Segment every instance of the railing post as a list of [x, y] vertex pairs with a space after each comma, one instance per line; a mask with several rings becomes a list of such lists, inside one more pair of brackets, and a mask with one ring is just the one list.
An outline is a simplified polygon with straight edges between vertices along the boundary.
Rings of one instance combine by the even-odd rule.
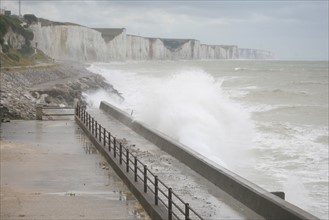
[[146, 194], [147, 190], [147, 165], [144, 165], [144, 191]]
[[104, 137], [103, 144], [105, 148], [106, 146], [106, 130], [107, 129], [103, 128], [103, 139]]
[[88, 115], [88, 122], [89, 132], [91, 130], [91, 126], [90, 115], [88, 113], [87, 117]]
[[97, 139], [98, 132], [97, 127], [98, 129], [98, 123], [95, 119], [95, 136]]
[[172, 220], [172, 188], [168, 188], [168, 220]]
[[108, 142], [109, 152], [111, 152], [111, 135], [109, 131], [108, 133]]
[[128, 174], [129, 170], [129, 151], [130, 150], [126, 149], [126, 171]]
[[137, 171], [138, 173], [137, 164], [137, 156], [135, 156], [134, 159], [134, 179], [136, 183], [138, 179], [137, 178]]
[[91, 129], [91, 125], [90, 116], [91, 115], [87, 114], [87, 118], [88, 122], [89, 132]]
[[91, 118], [91, 133], [94, 134], [94, 118]]
[[76, 105], [74, 109], [75, 111], [75, 116], [76, 116], [80, 119], [79, 105]]
[[113, 139], [114, 143], [114, 158], [116, 158], [116, 139], [117, 138], [113, 137], [114, 141]]
[[154, 186], [155, 184], [155, 194], [154, 192], [155, 198], [155, 205], [158, 205], [158, 176], [155, 176], [154, 182], [155, 182]]
[[88, 115], [86, 111], [87, 110], [83, 110], [85, 114], [85, 123], [89, 124], [88, 123], [88, 116], [87, 118]]
[[81, 120], [83, 123], [84, 125], [85, 121], [85, 110], [84, 112], [83, 108], [81, 108], [81, 113], [82, 117]]
[[185, 203], [185, 220], [190, 220], [189, 215], [189, 203]]
[[121, 166], [122, 164], [122, 145], [120, 142], [119, 147], [120, 147], [119, 150], [119, 160]]
[[101, 130], [101, 125], [99, 123], [99, 142], [101, 142], [101, 137], [102, 131], [101, 133], [102, 128]]

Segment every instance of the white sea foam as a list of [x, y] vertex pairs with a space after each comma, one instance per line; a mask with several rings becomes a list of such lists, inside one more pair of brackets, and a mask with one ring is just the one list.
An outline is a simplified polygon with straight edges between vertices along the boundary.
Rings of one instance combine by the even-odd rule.
[[[107, 97], [102, 98], [130, 113], [133, 109], [135, 119], [145, 122], [176, 139], [214, 161], [227, 167], [270, 191], [285, 191], [287, 200], [322, 218], [328, 214], [328, 142], [328, 122], [317, 123], [323, 119], [328, 108], [325, 99], [327, 93], [321, 86], [315, 93], [313, 88], [306, 84], [297, 87], [280, 84], [286, 78], [295, 82], [299, 76], [286, 73], [282, 75], [271, 74], [263, 78], [259, 71], [251, 72], [251, 64], [246, 72], [247, 77], [242, 76], [240, 70], [232, 71], [238, 64], [233, 65], [230, 73], [221, 74], [216, 66], [216, 71], [208, 73], [199, 68], [190, 67], [185, 69], [180, 66], [189, 66], [191, 61], [183, 61], [177, 69], [176, 63], [172, 62], [165, 65], [161, 63], [144, 63], [140, 66], [136, 63], [126, 66], [102, 64], [91, 66], [90, 70], [101, 74], [117, 89], [122, 93], [125, 101], [120, 103]], [[320, 81], [321, 75], [317, 76], [310, 72], [309, 79]], [[213, 62], [208, 61], [202, 65], [210, 68]], [[224, 72], [229, 63], [222, 63]], [[327, 80], [327, 75], [323, 73], [323, 81]], [[314, 116], [308, 113], [317, 112]], [[261, 67], [266, 71], [270, 69]]]
[[243, 71], [248, 69], [241, 67], [240, 67], [236, 67], [235, 66], [234, 71]]
[[107, 90], [101, 89], [96, 91], [90, 92], [83, 92], [82, 95], [89, 106], [93, 107], [94, 108], [98, 108], [100, 105], [101, 101], [105, 101], [113, 103], [121, 103], [122, 101], [122, 99], [118, 96], [117, 95], [106, 91]]
[[257, 105], [245, 105], [246, 110], [251, 113], [261, 112], [265, 112], [278, 108], [278, 106], [265, 104], [259, 104]]
[[224, 166], [228, 166], [234, 170], [232, 161], [242, 156], [251, 144], [251, 140], [253, 129], [253, 124], [249, 118], [249, 114], [238, 104], [232, 101], [221, 89], [222, 80], [217, 80], [206, 72], [199, 70], [195, 70], [181, 71], [162, 78], [156, 78], [145, 75], [139, 75], [135, 73], [116, 70], [109, 71], [93, 66], [89, 70], [100, 73], [105, 77], [110, 79], [115, 88], [119, 88], [126, 101], [121, 106], [130, 113], [133, 110], [135, 118], [148, 124], [193, 149], [212, 160]]
[[231, 98], [242, 98], [248, 95], [249, 93], [249, 91], [243, 90], [229, 90], [231, 91], [226, 91], [226, 94]]
[[[280, 190], [286, 192], [286, 200], [298, 206], [308, 209], [313, 209], [315, 205], [323, 207], [321, 211], [320, 215], [325, 215], [329, 210], [320, 199], [325, 200], [328, 193], [328, 147], [322, 142], [315, 141], [328, 136], [328, 127], [321, 127], [315, 128], [312, 126], [306, 126], [300, 127], [287, 123], [279, 123], [269, 122], [256, 125], [262, 132], [257, 132], [254, 137], [255, 147], [257, 150], [257, 164], [253, 167], [260, 173], [265, 173], [273, 178], [275, 183], [273, 185], [266, 183], [261, 185], [269, 190]], [[320, 195], [319, 192], [325, 192]]]

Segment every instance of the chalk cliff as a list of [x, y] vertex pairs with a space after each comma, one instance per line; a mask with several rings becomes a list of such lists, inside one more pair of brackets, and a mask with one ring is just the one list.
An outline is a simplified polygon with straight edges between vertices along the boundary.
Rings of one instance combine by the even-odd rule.
[[66, 25], [57, 25], [43, 26], [39, 23], [36, 25], [31, 25], [30, 27], [34, 34], [32, 45], [37, 45], [38, 49], [41, 49], [46, 54], [51, 57], [55, 59], [71, 60], [84, 61], [107, 61], [106, 44], [102, 37], [100, 32], [92, 29], [80, 26]]
[[252, 49], [243, 48], [239, 48], [239, 58], [242, 59], [262, 59], [264, 60], [269, 59], [273, 59], [274, 55], [272, 52], [268, 51]]
[[125, 28], [117, 29], [91, 29], [86, 27], [75, 25], [51, 25], [43, 26], [39, 23], [31, 26], [34, 34], [33, 45], [38, 45], [38, 48], [42, 50], [49, 56], [56, 59], [74, 60], [83, 61], [93, 61], [130, 60], [161, 60], [172, 59], [176, 60], [181, 59], [268, 59], [274, 58], [272, 52], [250, 49], [241, 49], [234, 45], [211, 45], [201, 44], [200, 41], [192, 39], [171, 39], [149, 38], [127, 34]]

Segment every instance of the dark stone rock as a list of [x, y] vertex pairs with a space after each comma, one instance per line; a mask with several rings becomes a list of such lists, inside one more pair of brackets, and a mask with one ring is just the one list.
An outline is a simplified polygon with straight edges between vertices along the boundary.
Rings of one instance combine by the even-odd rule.
[[9, 118], [4, 118], [0, 120], [2, 121], [1, 122], [7, 123], [11, 121], [10, 120]]
[[7, 117], [11, 119], [35, 119], [36, 115], [35, 104], [44, 104], [56, 106], [73, 106], [74, 99], [77, 98], [85, 105], [87, 104], [82, 96], [82, 92], [95, 91], [99, 89], [103, 89], [110, 93], [115, 94], [122, 99], [119, 93], [114, 89], [112, 85], [108, 84], [102, 76], [88, 72], [82, 64], [66, 64], [64, 63], [56, 67], [41, 69], [28, 69], [18, 72], [4, 72], [1, 76], [1, 103], [3, 107], [1, 111], [2, 118]]

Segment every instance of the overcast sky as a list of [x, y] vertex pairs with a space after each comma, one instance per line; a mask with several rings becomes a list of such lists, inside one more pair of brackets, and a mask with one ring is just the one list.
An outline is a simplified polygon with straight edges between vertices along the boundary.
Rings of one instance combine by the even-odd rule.
[[[32, 13], [39, 17], [57, 21], [64, 21], [76, 23], [89, 27], [127, 28], [127, 34], [132, 34], [150, 37], [197, 39], [206, 44], [220, 44], [237, 45], [242, 48], [251, 48], [269, 50], [275, 53], [276, 59], [328, 60], [328, 0], [306, 0], [293, 1], [283, 0], [225, 1], [221, 0], [205, 1], [130, 1], [122, 0], [112, 1], [100, 0], [96, 1], [70, 0], [41, 0], [37, 1], [27, 0], [22, 0], [22, 14]], [[18, 0], [1, 0], [1, 7], [18, 14]]]

